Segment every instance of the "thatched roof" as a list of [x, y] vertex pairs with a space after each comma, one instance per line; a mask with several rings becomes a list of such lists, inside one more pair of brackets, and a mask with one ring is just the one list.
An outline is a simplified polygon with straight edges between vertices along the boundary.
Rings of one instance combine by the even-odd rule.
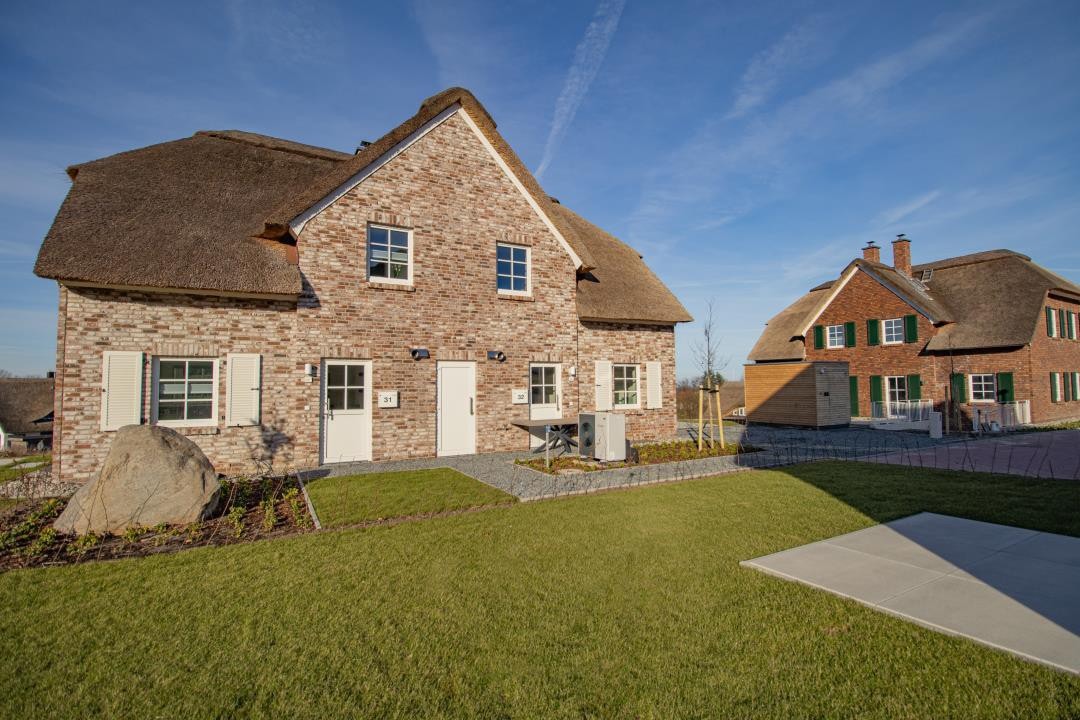
[[[1008, 250], [993, 250], [912, 266], [912, 277], [899, 273], [889, 266], [860, 259], [853, 261], [840, 276], [853, 271], [865, 272], [927, 315], [940, 330], [926, 344], [929, 351], [965, 350], [1022, 346], [1030, 343], [1038, 327], [1044, 296], [1050, 291], [1080, 298], [1080, 287], [1032, 262], [1028, 256]], [[749, 356], [750, 361], [802, 360], [805, 356], [803, 330], [827, 305], [835, 280], [817, 286], [770, 320]], [[925, 276], [923, 270], [933, 270]]]
[[578, 304], [582, 317], [601, 320], [671, 323], [690, 321], [689, 314], [632, 249], [562, 206], [547, 195], [499, 133], [489, 114], [468, 90], [453, 87], [423, 102], [418, 113], [354, 155], [243, 131], [200, 131], [191, 137], [114, 155], [68, 168], [74, 183], [43, 243], [35, 268], [36, 275], [74, 283], [267, 295], [298, 295], [301, 283], [291, 222], [445, 109], [460, 105], [581, 260]]
[[34, 434], [49, 430], [50, 426], [46, 424], [35, 424], [35, 421], [52, 412], [54, 397], [54, 378], [0, 378], [0, 425], [6, 433], [17, 435]]
[[580, 319], [589, 320], [668, 324], [691, 321], [692, 317], [672, 293], [647, 266], [638, 252], [602, 229], [594, 225], [560, 204], [555, 204], [555, 211], [564, 222], [574, 228], [579, 240], [585, 244], [596, 264], [593, 269], [579, 277], [577, 289], [577, 308]]

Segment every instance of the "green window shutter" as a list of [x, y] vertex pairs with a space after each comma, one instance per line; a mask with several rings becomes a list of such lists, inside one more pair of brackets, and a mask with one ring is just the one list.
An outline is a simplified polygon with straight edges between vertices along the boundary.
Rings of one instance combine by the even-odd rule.
[[855, 417], [860, 416], [858, 386], [858, 380], [856, 376], [849, 376], [850, 416]]
[[964, 403], [968, 402], [967, 382], [965, 374], [960, 373], [953, 373], [951, 376], [952, 396], [953, 402]]
[[1013, 402], [1015, 399], [1013, 373], [998, 373], [996, 376], [997, 394], [999, 402]]
[[844, 324], [845, 334], [845, 347], [855, 347], [856, 343], [856, 326], [855, 322], [847, 322]]
[[884, 397], [883, 386], [883, 376], [870, 376], [870, 396], [871, 402], [883, 402]]
[[816, 325], [813, 329], [814, 343], [814, 349], [824, 349], [825, 345], [824, 331], [824, 327], [820, 325]]
[[921, 400], [921, 377], [917, 374], [907, 375], [907, 391], [909, 400]]
[[1054, 313], [1053, 308], [1047, 307], [1045, 308], [1046, 314], [1046, 319], [1047, 333], [1048, 337], [1054, 337]]
[[876, 346], [880, 344], [880, 334], [881, 320], [871, 319], [867, 321], [867, 336], [868, 340], [867, 344], [871, 346]]
[[1068, 402], [1074, 399], [1072, 393], [1071, 373], [1065, 373], [1062, 378], [1064, 401]]
[[906, 315], [904, 318], [904, 339], [905, 343], [913, 343], [918, 341], [918, 324], [916, 315]]
[[1067, 318], [1065, 309], [1058, 309], [1058, 336], [1064, 339], [1067, 335], [1066, 322]]
[[1050, 390], [1051, 402], [1056, 403], [1060, 401], [1057, 373], [1051, 372], [1050, 375]]

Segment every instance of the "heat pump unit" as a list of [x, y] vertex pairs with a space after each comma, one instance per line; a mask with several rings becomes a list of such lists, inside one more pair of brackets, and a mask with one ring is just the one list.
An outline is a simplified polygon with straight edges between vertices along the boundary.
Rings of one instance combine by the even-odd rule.
[[614, 461], [622, 461], [626, 460], [625, 415], [607, 412], [592, 413], [580, 414], [578, 431], [579, 439], [579, 450], [582, 456], [607, 462]]

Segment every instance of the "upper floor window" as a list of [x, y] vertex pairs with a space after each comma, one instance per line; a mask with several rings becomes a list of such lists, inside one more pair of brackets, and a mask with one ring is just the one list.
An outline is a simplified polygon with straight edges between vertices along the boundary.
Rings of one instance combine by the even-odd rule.
[[970, 377], [971, 389], [971, 398], [972, 402], [994, 402], [997, 398], [995, 376], [992, 374], [972, 374]]
[[409, 284], [412, 280], [412, 231], [373, 225], [369, 225], [367, 230], [368, 252], [368, 278], [373, 281]]
[[613, 390], [615, 407], [638, 407], [639, 403], [638, 384], [638, 365], [616, 364], [613, 368]]
[[528, 294], [530, 290], [530, 251], [529, 247], [502, 243], [497, 243], [497, 287], [499, 292], [514, 294]]
[[153, 422], [164, 425], [194, 426], [199, 425], [216, 425], [217, 403], [217, 360], [201, 358], [154, 358], [153, 407]]
[[887, 319], [883, 321], [884, 335], [884, 344], [899, 344], [904, 342], [904, 323], [902, 318], [896, 318], [894, 319]]
[[831, 325], [827, 327], [827, 348], [833, 349], [836, 348], [843, 348], [845, 345], [845, 330], [844, 325]]

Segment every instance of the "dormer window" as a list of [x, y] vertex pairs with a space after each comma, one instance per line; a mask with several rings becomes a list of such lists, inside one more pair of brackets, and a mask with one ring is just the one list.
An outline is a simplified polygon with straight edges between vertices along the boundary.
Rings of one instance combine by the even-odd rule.
[[373, 225], [369, 225], [367, 231], [368, 275], [369, 281], [403, 284], [412, 284], [412, 234], [409, 230]]
[[499, 293], [508, 294], [526, 295], [530, 293], [530, 247], [503, 243], [497, 243], [497, 288]]

